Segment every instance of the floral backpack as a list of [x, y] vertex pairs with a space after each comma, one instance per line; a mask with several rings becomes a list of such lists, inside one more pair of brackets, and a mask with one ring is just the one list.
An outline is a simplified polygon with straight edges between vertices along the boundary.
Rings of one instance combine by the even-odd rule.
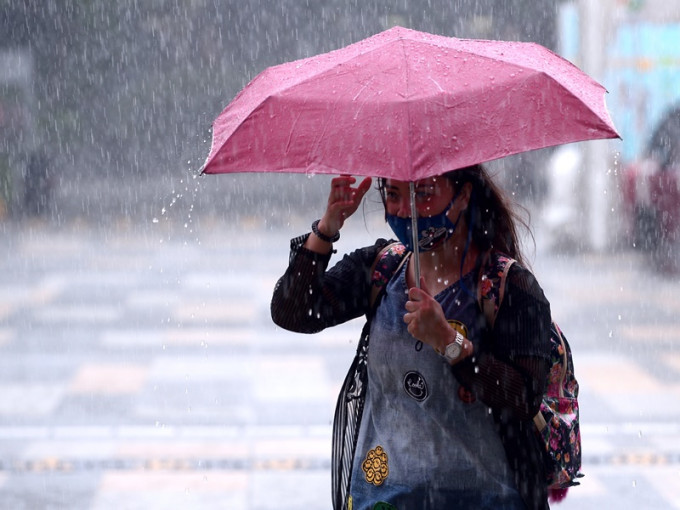
[[[535, 429], [545, 447], [544, 461], [550, 500], [559, 501], [565, 497], [568, 487], [580, 484], [577, 479], [583, 476], [581, 472], [581, 441], [580, 434], [578, 396], [579, 386], [574, 374], [574, 368], [570, 346], [556, 323], [551, 321], [551, 367], [549, 372], [546, 391], [538, 413], [534, 418]], [[501, 255], [495, 255], [484, 265], [477, 291], [477, 299], [489, 325], [492, 328], [503, 299], [506, 278], [511, 267], [515, 260]]]

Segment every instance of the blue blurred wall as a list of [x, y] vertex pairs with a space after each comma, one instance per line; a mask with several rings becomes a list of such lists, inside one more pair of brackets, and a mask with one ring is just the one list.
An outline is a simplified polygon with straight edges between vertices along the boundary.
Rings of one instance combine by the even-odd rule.
[[[675, 19], [665, 22], [657, 18], [653, 21], [647, 19], [644, 11], [638, 11], [632, 16], [616, 21], [616, 14], [612, 13], [614, 21], [613, 36], [606, 46], [606, 67], [601, 81], [609, 93], [606, 99], [609, 111], [624, 142], [620, 144], [622, 162], [629, 162], [639, 157], [647, 142], [655, 125], [669, 108], [680, 102], [680, 22]], [[580, 58], [580, 26], [577, 3], [562, 3], [558, 20], [558, 52], [564, 57], [578, 65]]]

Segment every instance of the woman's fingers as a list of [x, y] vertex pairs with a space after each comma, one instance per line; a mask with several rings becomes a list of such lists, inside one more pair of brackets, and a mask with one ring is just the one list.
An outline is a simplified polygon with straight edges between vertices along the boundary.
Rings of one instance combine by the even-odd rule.
[[356, 178], [350, 175], [342, 175], [331, 179], [331, 190], [329, 196], [325, 223], [330, 229], [339, 230], [343, 226], [345, 219], [352, 215], [358, 208], [364, 195], [370, 188], [372, 181], [370, 177], [364, 178], [357, 187], [352, 186], [357, 182]]
[[347, 202], [349, 204], [358, 204], [370, 187], [373, 180], [369, 177], [364, 178], [356, 188], [351, 186], [356, 183], [356, 177], [343, 175], [332, 179], [331, 184], [331, 197], [333, 201]]
[[441, 306], [431, 296], [423, 278], [421, 278], [421, 288], [414, 287], [409, 289], [408, 300], [405, 304], [405, 308], [406, 312], [403, 317], [404, 322], [406, 323], [408, 332], [415, 338], [427, 343], [436, 342], [438, 333], [441, 329], [441, 324], [446, 322]]
[[331, 184], [331, 195], [334, 200], [345, 201], [351, 199], [352, 194], [352, 190], [351, 185], [355, 183], [356, 179], [350, 176], [340, 176], [332, 179]]
[[370, 188], [372, 183], [372, 179], [369, 177], [365, 177], [359, 185], [357, 189], [357, 190], [359, 194], [359, 198], [363, 198], [363, 197]]

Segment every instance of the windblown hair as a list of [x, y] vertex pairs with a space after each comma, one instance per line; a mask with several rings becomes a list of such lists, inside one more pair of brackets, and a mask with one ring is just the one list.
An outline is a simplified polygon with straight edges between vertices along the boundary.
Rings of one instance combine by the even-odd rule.
[[471, 231], [472, 240], [480, 250], [485, 251], [492, 249], [505, 253], [526, 267], [520, 244], [518, 233], [518, 227], [525, 228], [530, 235], [531, 231], [529, 225], [517, 212], [504, 192], [493, 180], [486, 170], [480, 163], [472, 166], [454, 170], [446, 173], [444, 177], [448, 178], [457, 192], [466, 183], [472, 184], [472, 191], [466, 215], [466, 221]]

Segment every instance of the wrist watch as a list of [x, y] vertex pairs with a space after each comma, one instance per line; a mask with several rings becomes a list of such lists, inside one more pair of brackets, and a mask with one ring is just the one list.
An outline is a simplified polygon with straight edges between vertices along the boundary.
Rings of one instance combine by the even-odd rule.
[[456, 332], [456, 337], [454, 341], [446, 346], [443, 355], [446, 360], [450, 363], [457, 361], [462, 353], [462, 349], [464, 337], [460, 332]]

